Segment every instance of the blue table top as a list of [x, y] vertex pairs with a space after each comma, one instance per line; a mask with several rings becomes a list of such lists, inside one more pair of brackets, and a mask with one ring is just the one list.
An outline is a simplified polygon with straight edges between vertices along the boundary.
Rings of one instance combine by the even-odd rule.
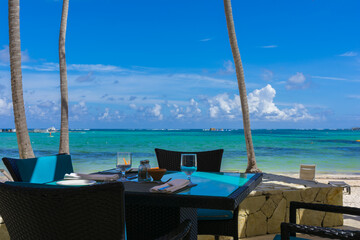
[[[191, 177], [191, 182], [198, 185], [188, 189], [187, 189], [178, 193], [178, 194], [200, 196], [204, 196], [225, 197], [229, 196], [233, 191], [247, 183], [254, 174], [246, 174], [246, 177], [240, 176], [240, 173], [219, 173], [199, 172], [195, 172]], [[166, 181], [170, 178], [175, 179], [187, 179], [187, 177], [184, 173], [180, 172], [170, 173], [163, 176], [162, 181]]]
[[[246, 174], [246, 176], [243, 176], [238, 173], [218, 173], [200, 172], [196, 172], [192, 174], [191, 179], [192, 183], [197, 184], [197, 186], [192, 187], [178, 193], [177, 194], [183, 195], [202, 196], [225, 197], [229, 196], [233, 191], [246, 184], [255, 174]], [[162, 181], [166, 181], [171, 178], [174, 179], [187, 179], [186, 173], [178, 172], [169, 172], [163, 176]], [[56, 182], [50, 182], [52, 183], [47, 183], [47, 185], [56, 185]], [[133, 182], [137, 182], [137, 178], [131, 181]]]

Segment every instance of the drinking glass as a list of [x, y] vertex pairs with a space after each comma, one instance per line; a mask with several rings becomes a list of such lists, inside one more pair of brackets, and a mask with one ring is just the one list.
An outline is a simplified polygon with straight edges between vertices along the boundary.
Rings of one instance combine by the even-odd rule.
[[184, 172], [187, 176], [189, 181], [191, 182], [191, 177], [192, 173], [196, 171], [197, 169], [197, 155], [195, 154], [181, 154], [181, 171]]
[[132, 154], [129, 152], [117, 152], [117, 160], [116, 167], [117, 171], [118, 171], [122, 173], [120, 181], [126, 181], [125, 174], [125, 172], [131, 168], [132, 162]]

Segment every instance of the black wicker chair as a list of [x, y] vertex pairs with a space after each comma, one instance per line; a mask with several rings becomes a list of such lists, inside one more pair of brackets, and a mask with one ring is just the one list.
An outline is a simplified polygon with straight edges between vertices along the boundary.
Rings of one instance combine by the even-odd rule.
[[11, 158], [7, 158], [5, 157], [1, 159], [8, 170], [10, 174], [14, 181], [22, 181], [18, 168], [16, 164], [16, 160], [18, 159]]
[[181, 154], [188, 153], [197, 154], [197, 170], [204, 172], [220, 172], [222, 156], [224, 150], [222, 149], [214, 150], [210, 151], [194, 152], [186, 152], [172, 151], [161, 149], [155, 148], [155, 151], [158, 162], [159, 168], [164, 168], [170, 171], [180, 171]]
[[302, 238], [296, 238], [296, 233], [300, 233], [312, 235], [332, 239], [345, 239], [360, 240], [360, 231], [356, 231], [337, 229], [325, 227], [310, 226], [304, 225], [296, 224], [296, 209], [307, 209], [327, 212], [347, 214], [360, 216], [360, 208], [346, 207], [342, 206], [338, 206], [323, 204], [318, 204], [298, 202], [290, 202], [290, 214], [289, 223], [281, 222], [281, 236], [279, 235], [275, 236], [274, 240], [304, 239]]
[[[125, 229], [124, 190], [123, 184], [119, 182], [102, 184], [80, 187], [47, 186], [43, 185], [26, 183], [22, 186], [18, 184], [4, 184], [0, 183], [0, 212], [5, 222], [11, 239], [18, 240], [46, 240], [50, 239], [54, 240], [91, 239], [125, 239], [126, 234]], [[176, 230], [158, 239], [169, 239], [176, 240], [185, 239], [190, 229], [190, 221], [186, 220]]]
[[[2, 160], [9, 172], [14, 181], [21, 182], [30, 182], [32, 177], [36, 177], [33, 183], [44, 183], [42, 182], [38, 182], [40, 176], [36, 174], [43, 175], [44, 179], [44, 182], [48, 182], [63, 179], [65, 173], [69, 173], [73, 172], [73, 168], [72, 164], [71, 155], [65, 154], [59, 154], [52, 156], [46, 156], [38, 158], [24, 159], [7, 158], [7, 157], [2, 158]], [[38, 169], [45, 164], [44, 175], [42, 171], [35, 173], [35, 165]], [[20, 167], [28, 164], [27, 171], [20, 171]], [[54, 169], [49, 169], [51, 165]], [[38, 162], [41, 162], [40, 167], [39, 166]], [[50, 162], [52, 164], [47, 164]]]
[[[172, 151], [161, 149], [155, 148], [155, 152], [157, 157], [159, 168], [165, 168], [171, 171], [180, 171], [180, 164], [181, 154], [186, 153], [190, 153], [197, 154], [197, 170], [205, 172], [220, 172], [222, 157], [224, 149], [212, 150], [213, 151], [192, 152], [186, 152]], [[198, 235], [214, 235], [216, 240], [221, 236], [231, 236], [235, 239], [238, 239], [238, 207], [232, 212], [232, 218], [226, 219], [222, 219], [222, 215], [219, 219], [213, 218], [210, 220], [198, 220]]]

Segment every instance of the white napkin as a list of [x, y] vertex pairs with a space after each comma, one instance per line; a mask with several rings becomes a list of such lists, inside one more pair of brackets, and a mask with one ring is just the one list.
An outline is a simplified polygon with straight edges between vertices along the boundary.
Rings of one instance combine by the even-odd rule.
[[64, 179], [83, 179], [99, 181], [114, 181], [118, 179], [119, 177], [119, 175], [117, 174], [113, 174], [109, 175], [107, 174], [86, 174], [76, 173], [72, 173], [70, 174], [65, 174]]
[[167, 183], [157, 186], [154, 187], [149, 190], [152, 192], [160, 192], [171, 193], [183, 188], [190, 184], [190, 181], [185, 179], [176, 179]]

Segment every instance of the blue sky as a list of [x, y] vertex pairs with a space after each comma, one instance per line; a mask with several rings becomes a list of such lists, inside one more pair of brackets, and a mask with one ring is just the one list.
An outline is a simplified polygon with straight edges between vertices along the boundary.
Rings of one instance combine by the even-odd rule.
[[[242, 128], [242, 120], [237, 83], [227, 31], [222, 1], [206, 0], [200, 1], [137, 1], [118, 1], [70, 0], [66, 46], [69, 94], [70, 128]], [[347, 128], [360, 127], [360, 1], [299, 1], [233, 1], [233, 12], [239, 47], [244, 67], [252, 128]], [[20, 14], [24, 97], [29, 128], [46, 128], [60, 125], [60, 106], [58, 54], [58, 38], [62, 6], [62, 1], [47, 0], [29, 1], [21, 0]], [[7, 1], [0, 1], [0, 128], [14, 127], [12, 108], [10, 79]]]

